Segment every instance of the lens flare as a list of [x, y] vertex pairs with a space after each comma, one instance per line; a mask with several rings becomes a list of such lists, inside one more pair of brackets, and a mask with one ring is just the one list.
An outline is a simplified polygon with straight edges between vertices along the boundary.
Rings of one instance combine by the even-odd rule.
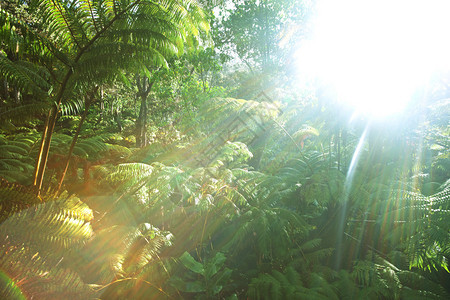
[[377, 116], [383, 116], [402, 111], [418, 88], [425, 87], [431, 72], [450, 69], [450, 21], [447, 14], [450, 10], [450, 1], [439, 1], [435, 0], [425, 1], [381, 1], [345, 0], [343, 1], [322, 1], [318, 3], [316, 16], [313, 20], [312, 36], [300, 45], [295, 57], [299, 74], [317, 78], [333, 87], [337, 92], [339, 100], [364, 113]]

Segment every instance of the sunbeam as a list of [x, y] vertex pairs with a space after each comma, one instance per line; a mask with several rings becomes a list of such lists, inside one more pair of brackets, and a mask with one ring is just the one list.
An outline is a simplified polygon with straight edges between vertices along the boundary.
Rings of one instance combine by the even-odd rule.
[[344, 186], [344, 196], [343, 203], [340, 214], [339, 218], [338, 229], [338, 234], [336, 248], [336, 261], [335, 268], [338, 269], [340, 268], [342, 259], [342, 248], [341, 246], [343, 242], [345, 224], [346, 220], [347, 208], [347, 204], [355, 172], [360, 156], [362, 152], [363, 146], [366, 140], [366, 136], [368, 131], [368, 127], [367, 125], [360, 138], [357, 146], [355, 150], [345, 179]]

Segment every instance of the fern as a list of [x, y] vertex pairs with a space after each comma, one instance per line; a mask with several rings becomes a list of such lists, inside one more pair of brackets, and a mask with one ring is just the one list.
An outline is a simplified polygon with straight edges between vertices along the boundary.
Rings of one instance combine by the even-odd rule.
[[44, 76], [39, 73], [44, 71], [38, 67], [34, 64], [18, 61], [19, 62], [14, 62], [10, 60], [6, 57], [0, 56], [0, 78], [6, 80], [23, 91], [28, 92], [34, 94], [42, 99], [45, 98], [50, 88], [50, 86]]
[[[412, 299], [426, 297], [433, 299], [438, 299], [445, 298], [446, 293], [441, 285], [429, 281], [419, 274], [409, 271], [401, 270], [386, 260], [375, 254], [368, 254], [374, 258], [371, 260], [363, 260], [356, 262], [353, 270], [351, 276], [359, 288], [358, 294], [364, 297], [369, 297], [375, 299], [382, 297], [387, 298], [411, 297]], [[352, 289], [356, 293], [355, 288]], [[421, 280], [420, 285], [418, 280]]]
[[50, 107], [48, 103], [44, 102], [34, 102], [31, 104], [23, 104], [18, 106], [14, 105], [13, 106], [9, 105], [4, 107], [0, 110], [0, 125], [5, 126], [14, 124], [15, 126], [20, 125], [35, 119], [36, 117], [40, 117], [46, 113]]
[[450, 212], [450, 189], [445, 184], [442, 191], [427, 197], [416, 193], [406, 192], [401, 193], [403, 204], [399, 207], [392, 207], [388, 214], [394, 222], [399, 221], [399, 222], [390, 224], [392, 231], [386, 238], [396, 240], [400, 240], [406, 248], [409, 257], [410, 267], [416, 267], [429, 270], [443, 268], [448, 272], [447, 253], [446, 246], [450, 241], [450, 228], [447, 219]]
[[[77, 198], [64, 196], [57, 200], [52, 200], [26, 208], [10, 216], [0, 224], [1, 256], [0, 265], [13, 279], [15, 283], [22, 291], [26, 295], [42, 298], [64, 299], [66, 297], [86, 297], [93, 294], [93, 289], [83, 282], [75, 270], [70, 268], [70, 258], [92, 235], [92, 230], [88, 222], [92, 219], [92, 211]], [[19, 198], [26, 194], [18, 192], [14, 196]], [[22, 197], [21, 201], [26, 202]]]
[[[339, 299], [334, 292], [332, 286], [326, 282], [324, 283], [312, 282], [312, 286], [310, 288], [305, 286], [302, 282], [300, 274], [295, 271], [295, 269], [288, 267], [282, 272], [273, 269], [269, 274], [262, 274], [252, 280], [249, 287], [248, 294], [249, 299], [328, 299]], [[310, 275], [319, 281], [321, 277], [316, 274]]]
[[26, 187], [15, 183], [11, 183], [3, 179], [0, 182], [1, 207], [0, 210], [0, 223], [22, 210], [37, 204], [42, 201], [36, 195], [36, 190], [33, 188]]
[[3, 137], [0, 143], [0, 176], [11, 182], [18, 182], [24, 184], [28, 184], [32, 181], [30, 177], [34, 168], [34, 161], [30, 156], [31, 151], [35, 145], [35, 141], [33, 137], [23, 136], [19, 135], [13, 140], [9, 140]]

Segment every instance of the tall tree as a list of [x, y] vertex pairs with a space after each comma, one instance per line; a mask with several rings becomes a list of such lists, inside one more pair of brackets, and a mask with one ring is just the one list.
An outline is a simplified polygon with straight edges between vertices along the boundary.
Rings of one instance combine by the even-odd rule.
[[[46, 118], [35, 174], [34, 185], [40, 189], [43, 181], [52, 135], [61, 105], [70, 101], [95, 84], [100, 84], [111, 80], [122, 70], [135, 68], [138, 64], [163, 65], [167, 56], [181, 52], [188, 36], [197, 36], [199, 28], [207, 29], [208, 25], [204, 20], [204, 16], [200, 7], [195, 1], [175, 0], [171, 1], [125, 0], [108, 1], [98, 0], [68, 1], [44, 0], [32, 0], [25, 3], [27, 14], [2, 6], [1, 14], [3, 34], [7, 35], [10, 49], [25, 49], [16, 63], [3, 54], [2, 59], [2, 77], [28, 83], [34, 81], [28, 77], [23, 76], [24, 71], [30, 73], [38, 66], [44, 67], [51, 76], [41, 79], [47, 86], [47, 93], [41, 93], [42, 98], [52, 106]], [[33, 60], [35, 64], [31, 70], [8, 67], [18, 65], [23, 61]], [[34, 17], [25, 19], [25, 15]]]
[[295, 40], [293, 37], [298, 36], [301, 31], [301, 26], [306, 14], [307, 6], [304, 1], [294, 0], [284, 0], [280, 1], [266, 0], [253, 0], [249, 1], [233, 0], [230, 9], [221, 10], [219, 17], [216, 21], [216, 26], [213, 27], [216, 34], [216, 44], [230, 54], [235, 53], [247, 66], [252, 71], [271, 71], [279, 69], [284, 66], [286, 55]]
[[136, 123], [136, 147], [142, 147], [146, 146], [148, 142], [147, 137], [147, 128], [149, 109], [148, 96], [154, 84], [157, 79], [157, 75], [155, 74], [152, 76], [141, 76], [140, 74], [136, 74], [136, 78], [135, 80], [138, 90], [137, 95], [136, 95], [140, 102], [139, 114]]

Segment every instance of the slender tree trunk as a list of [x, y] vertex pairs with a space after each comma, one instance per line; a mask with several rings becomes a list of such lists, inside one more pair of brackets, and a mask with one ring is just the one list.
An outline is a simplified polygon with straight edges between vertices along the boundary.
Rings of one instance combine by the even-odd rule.
[[50, 110], [49, 115], [45, 129], [43, 134], [42, 141], [37, 164], [34, 182], [34, 186], [38, 187], [38, 193], [39, 195], [41, 190], [44, 176], [45, 169], [47, 164], [49, 151], [53, 132], [57, 117], [59, 105], [54, 107]]
[[97, 126], [99, 123], [100, 125], [103, 120], [104, 115], [105, 111], [104, 95], [103, 87], [102, 89], [101, 87], [100, 98], [100, 110], [99, 119], [97, 123]]
[[56, 104], [50, 111], [48, 121], [45, 127], [40, 151], [38, 156], [36, 169], [34, 181], [34, 186], [36, 186], [39, 194], [42, 186], [45, 170], [48, 158], [49, 150], [54, 128], [62, 101], [64, 92], [65, 92], [68, 83], [73, 73], [73, 69], [69, 69], [66, 74], [61, 84], [58, 92], [56, 96]]
[[141, 103], [140, 107], [139, 116], [136, 123], [136, 130], [137, 128], [136, 137], [136, 146], [138, 147], [142, 147], [146, 146], [146, 136], [147, 126], [146, 122], [147, 118], [146, 117], [148, 113], [147, 98], [147, 94], [142, 93], [140, 96], [141, 98]]
[[249, 165], [253, 167], [257, 170], [259, 169], [261, 160], [265, 150], [268, 138], [269, 138], [271, 129], [265, 126], [265, 124], [264, 123], [264, 128], [259, 130], [259, 132], [255, 134], [256, 138], [254, 140], [249, 146], [250, 146], [254, 149], [253, 153], [253, 157], [249, 160]]
[[265, 21], [265, 26], [264, 26], [266, 30], [264, 31], [265, 35], [265, 50], [264, 54], [265, 58], [264, 59], [264, 68], [266, 68], [269, 66], [270, 48], [270, 44], [269, 40], [270, 40], [267, 35], [268, 32], [270, 32], [270, 27], [268, 19], [268, 14], [267, 1], [264, 1], [264, 6], [265, 16], [264, 23]]
[[118, 132], [121, 133], [123, 128], [122, 127], [120, 112], [119, 108], [117, 108], [114, 113], [113, 117], [117, 125]]
[[328, 140], [329, 146], [328, 144], [329, 148], [329, 168], [331, 169], [333, 165], [332, 154], [332, 138], [333, 136], [331, 132], [329, 135], [329, 142]]
[[35, 168], [33, 185], [35, 186], [39, 185], [37, 181], [39, 177], [38, 175], [40, 171], [40, 167], [43, 162], [42, 157], [43, 150], [47, 134], [48, 134], [48, 130], [49, 124], [51, 118], [51, 114], [52, 110], [50, 110], [48, 114], [45, 122], [44, 129], [42, 134], [40, 147], [38, 156]]
[[78, 126], [75, 134], [72, 140], [72, 142], [68, 153], [66, 158], [65, 165], [65, 166], [58, 184], [58, 188], [56, 193], [58, 194], [60, 190], [66, 174], [70, 163], [70, 160], [80, 132], [83, 124], [87, 116], [87, 114], [91, 104], [92, 104], [95, 96], [95, 94], [98, 89], [98, 87], [96, 87], [92, 93], [88, 96], [86, 98], [85, 109], [81, 117], [80, 122]]
[[140, 78], [142, 77], [138, 74], [136, 76], [136, 82], [138, 89], [138, 96], [140, 99], [140, 104], [139, 113], [138, 117], [136, 121], [136, 147], [141, 147], [145, 146], [146, 128], [146, 122], [145, 117], [148, 113], [147, 106], [147, 97], [148, 93], [146, 93], [147, 89], [148, 79], [147, 77]]
[[138, 73], [136, 76], [136, 82], [138, 89], [138, 96], [141, 100], [140, 110], [139, 111], [139, 115], [136, 122], [136, 147], [145, 147], [147, 144], [147, 129], [148, 107], [147, 98], [157, 78], [157, 74], [155, 73], [150, 81], [147, 77], [141, 78]]
[[204, 77], [205, 77], [202, 66], [200, 69], [200, 75], [202, 83], [203, 88], [203, 92], [206, 92], [206, 81]]
[[20, 91], [18, 89], [14, 89], [14, 100], [16, 104], [19, 104], [20, 102]]

